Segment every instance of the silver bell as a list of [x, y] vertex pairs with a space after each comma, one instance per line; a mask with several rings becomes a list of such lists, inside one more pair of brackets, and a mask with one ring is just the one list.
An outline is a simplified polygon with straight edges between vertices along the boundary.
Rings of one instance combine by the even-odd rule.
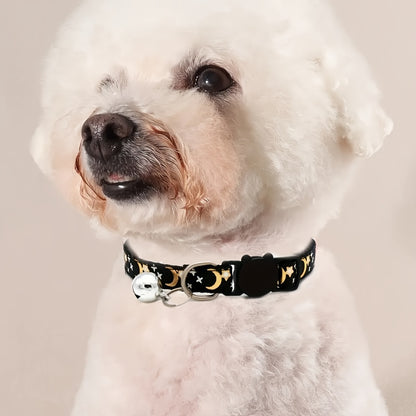
[[142, 302], [148, 303], [153, 302], [159, 299], [161, 294], [160, 283], [158, 277], [154, 273], [148, 272], [143, 272], [138, 275], [133, 279], [132, 286], [133, 291], [136, 297]]

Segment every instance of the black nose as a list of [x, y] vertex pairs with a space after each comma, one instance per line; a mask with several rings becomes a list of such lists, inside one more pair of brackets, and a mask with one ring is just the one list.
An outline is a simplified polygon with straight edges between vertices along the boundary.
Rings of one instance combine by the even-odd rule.
[[96, 159], [100, 159], [105, 162], [111, 157], [119, 153], [121, 149], [123, 141], [132, 137], [135, 130], [135, 124], [128, 118], [116, 113], [106, 113], [91, 116], [83, 123], [82, 130], [83, 144], [88, 155]]

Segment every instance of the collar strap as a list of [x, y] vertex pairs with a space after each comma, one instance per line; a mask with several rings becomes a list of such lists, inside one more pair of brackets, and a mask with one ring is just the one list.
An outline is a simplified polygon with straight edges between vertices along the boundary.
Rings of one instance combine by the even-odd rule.
[[[174, 291], [181, 290], [190, 298], [197, 300], [206, 300], [211, 299], [221, 294], [228, 296], [235, 296], [246, 295], [250, 297], [259, 297], [271, 292], [296, 290], [300, 282], [312, 272], [315, 262], [316, 242], [312, 239], [307, 248], [298, 255], [287, 257], [275, 257], [269, 253], [262, 256], [253, 257], [246, 255], [239, 261], [225, 261], [220, 264], [202, 263], [181, 266], [158, 263], [138, 258], [130, 248], [127, 241], [124, 245], [125, 273], [133, 279], [133, 291], [139, 299], [145, 302], [166, 298]], [[147, 297], [146, 290], [152, 291], [153, 296]], [[153, 292], [156, 287], [157, 293]]]

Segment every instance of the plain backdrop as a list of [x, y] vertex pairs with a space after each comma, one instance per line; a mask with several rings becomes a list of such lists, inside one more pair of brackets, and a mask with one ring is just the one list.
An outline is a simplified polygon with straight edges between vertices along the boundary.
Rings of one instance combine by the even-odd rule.
[[[0, 228], [1, 241], [0, 260], [0, 341], [0, 414], [5, 415], [58, 416], [68, 414], [81, 375], [87, 340], [100, 291], [109, 276], [113, 259], [121, 248], [119, 241], [99, 241], [83, 217], [66, 204], [33, 163], [28, 152], [30, 138], [39, 117], [40, 73], [44, 56], [60, 23], [77, 2], [73, 0], [56, 1], [46, 0], [5, 2], [1, 0], [0, 73], [0, 167], [1, 171], [0, 192], [1, 203]], [[355, 297], [369, 341], [374, 369], [393, 416], [416, 416], [416, 240], [416, 186], [415, 102], [416, 88], [416, 4], [410, 0], [333, 0], [338, 15], [358, 47], [367, 57], [384, 95], [384, 106], [395, 122], [395, 130], [381, 151], [364, 163], [348, 195], [338, 220], [330, 223], [318, 240], [320, 244], [331, 247]]]

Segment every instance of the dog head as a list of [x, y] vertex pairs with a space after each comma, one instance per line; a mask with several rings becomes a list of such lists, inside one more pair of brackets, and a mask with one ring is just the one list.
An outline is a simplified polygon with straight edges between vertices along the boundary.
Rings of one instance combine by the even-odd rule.
[[144, 233], [195, 239], [210, 235], [224, 235], [253, 229], [284, 232], [289, 223], [297, 223], [309, 239], [336, 210], [356, 155], [369, 156], [380, 147], [392, 127], [379, 105], [378, 91], [363, 60], [351, 46], [325, 5], [307, 0], [266, 0], [260, 9], [253, 2], [188, 0], [173, 2], [166, 0], [154, 4], [139, 0], [89, 0], [79, 7], [62, 28], [49, 56], [45, 73], [43, 96], [43, 117], [34, 137], [33, 154], [41, 168], [56, 180], [63, 192], [90, 216], [102, 224], [123, 234]]

